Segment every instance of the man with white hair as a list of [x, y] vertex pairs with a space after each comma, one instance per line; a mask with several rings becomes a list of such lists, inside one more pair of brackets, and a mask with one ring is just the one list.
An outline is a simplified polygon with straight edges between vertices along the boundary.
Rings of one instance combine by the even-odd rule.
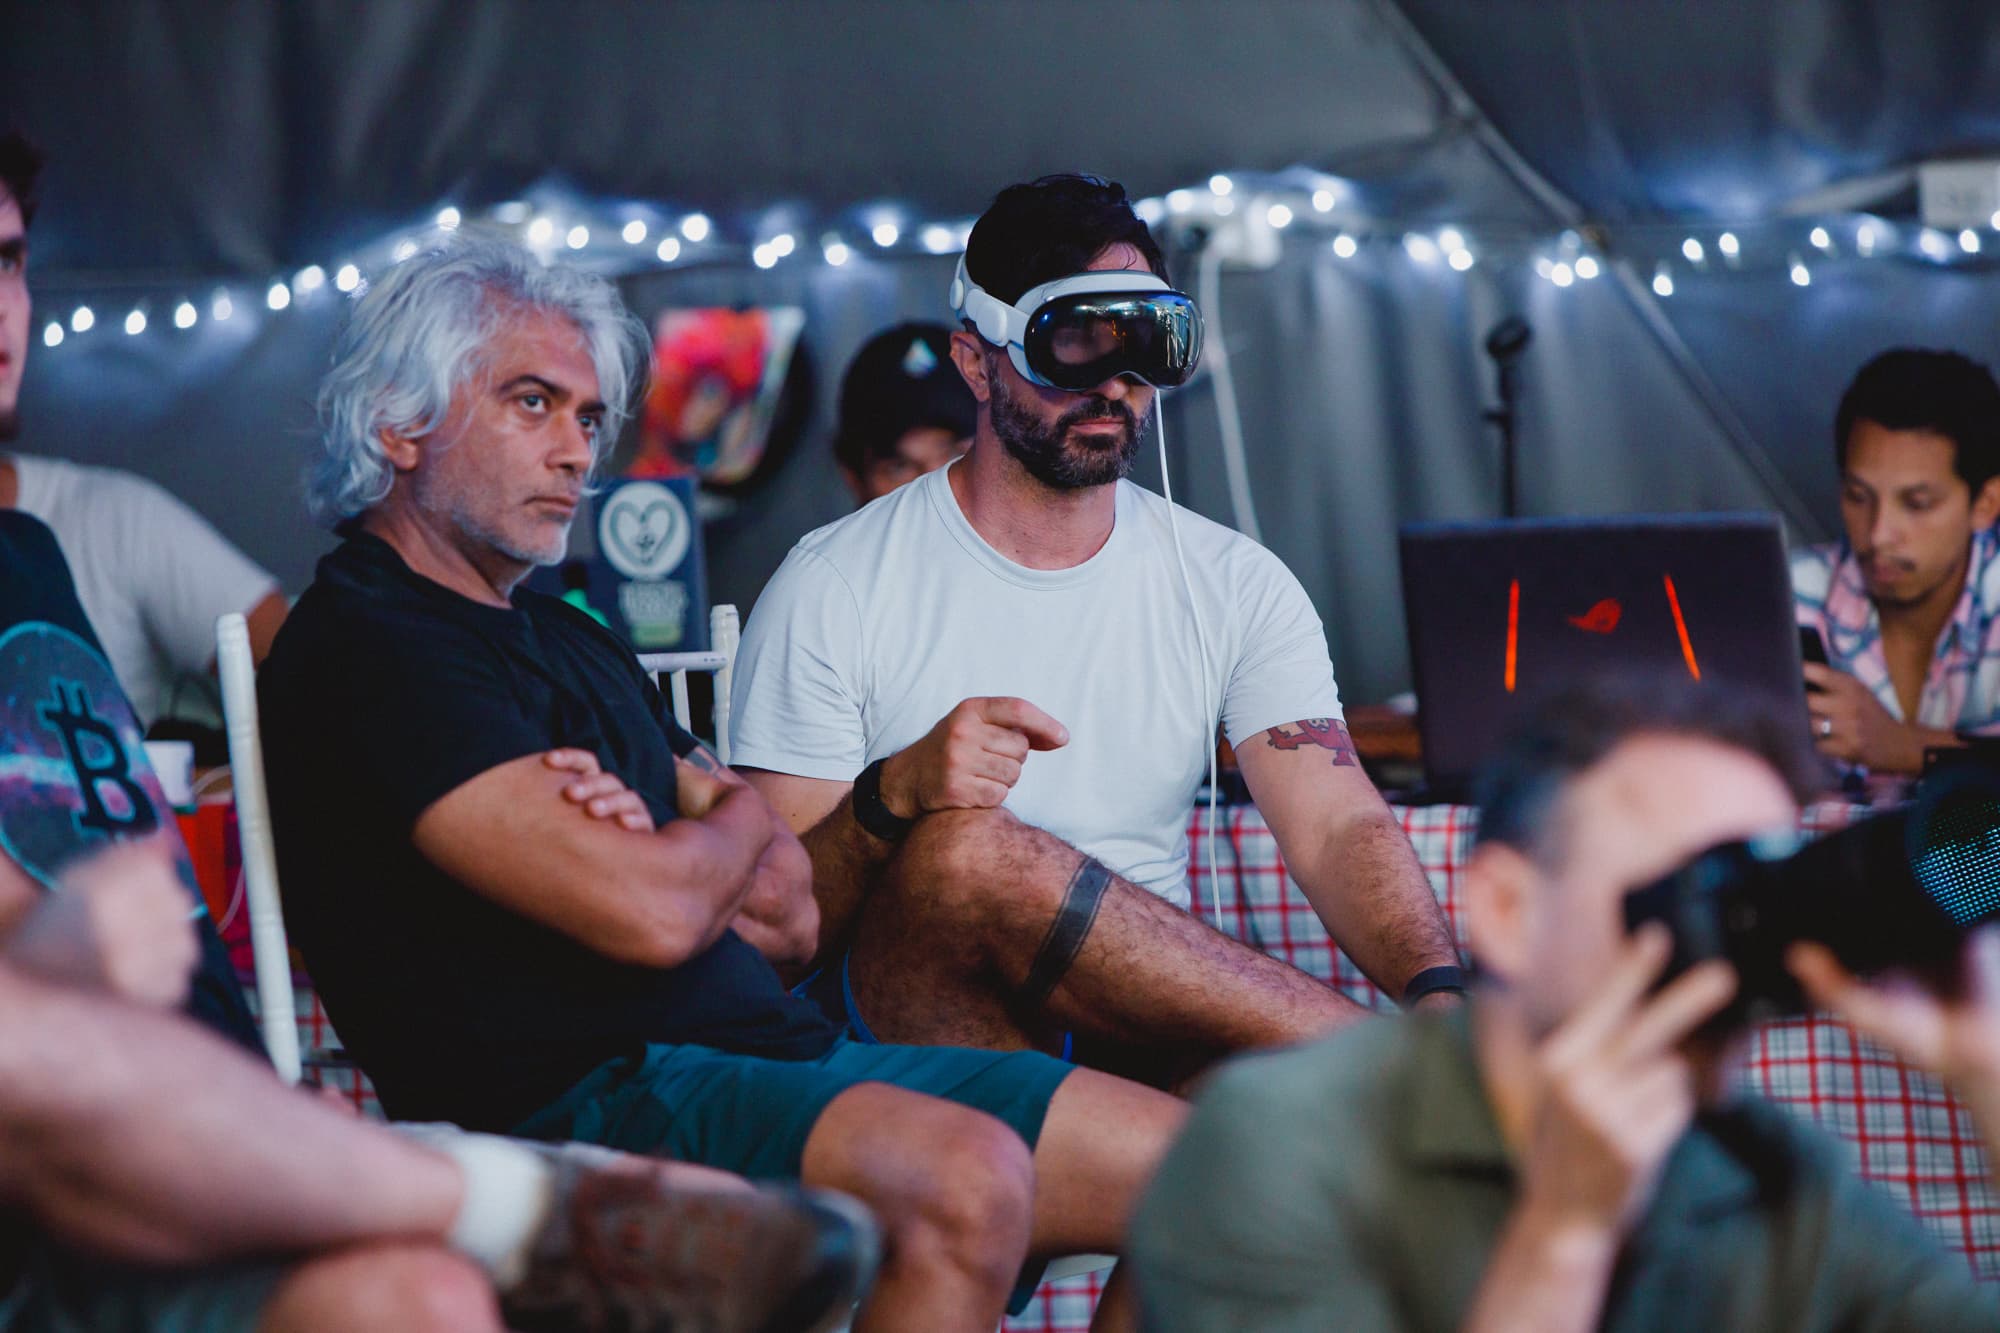
[[[804, 961], [817, 947], [818, 918], [805, 851], [764, 800], [673, 724], [625, 644], [566, 604], [519, 587], [530, 568], [561, 559], [578, 501], [629, 400], [638, 329], [606, 282], [500, 242], [462, 235], [389, 271], [355, 305], [321, 398], [326, 450], [311, 495], [344, 537], [294, 611], [260, 679], [271, 792], [292, 923], [331, 1015], [393, 1114], [600, 1143], [848, 1191], [874, 1209], [886, 1235], [883, 1270], [857, 1328], [991, 1330], [1026, 1257], [1118, 1248], [1136, 1194], [1181, 1119], [1180, 1103], [1160, 1093], [1031, 1053], [873, 1046], [845, 1041], [813, 1007], [788, 995], [772, 964]], [[580, 820], [543, 755], [561, 745], [586, 750], [644, 802], [653, 828]]]

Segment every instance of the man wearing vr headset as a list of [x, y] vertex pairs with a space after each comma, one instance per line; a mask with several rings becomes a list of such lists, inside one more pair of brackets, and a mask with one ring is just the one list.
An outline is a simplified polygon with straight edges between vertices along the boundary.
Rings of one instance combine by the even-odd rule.
[[1373, 979], [1408, 1002], [1455, 1003], [1456, 957], [1441, 912], [1404, 836], [1357, 763], [1341, 715], [1322, 628], [1297, 581], [1263, 548], [1124, 481], [1161, 389], [1185, 382], [1200, 352], [1200, 318], [1190, 299], [1169, 287], [1161, 252], [1117, 184], [1066, 175], [1004, 190], [973, 230], [951, 297], [962, 322], [950, 351], [980, 407], [969, 455], [800, 542], [765, 590], [746, 630], [736, 674], [735, 762], [801, 834], [814, 860], [823, 924], [810, 994], [857, 1035], [891, 1041], [1066, 1049], [1073, 1034], [1085, 1060], [1172, 1086], [1221, 1053], [1322, 1033], [1361, 1012], [1314, 979], [1218, 933], [1188, 914], [1186, 819], [1221, 723], [1292, 870], [1324, 922]]

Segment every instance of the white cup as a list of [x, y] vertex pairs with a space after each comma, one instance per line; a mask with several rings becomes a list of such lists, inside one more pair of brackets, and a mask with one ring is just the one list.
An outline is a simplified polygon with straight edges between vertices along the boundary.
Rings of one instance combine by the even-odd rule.
[[170, 805], [176, 808], [185, 808], [194, 806], [193, 781], [195, 747], [191, 741], [181, 740], [143, 741], [150, 764]]

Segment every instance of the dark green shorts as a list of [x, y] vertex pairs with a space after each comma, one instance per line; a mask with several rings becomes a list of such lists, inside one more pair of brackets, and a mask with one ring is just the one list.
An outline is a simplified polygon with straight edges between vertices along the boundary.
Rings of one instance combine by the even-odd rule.
[[[1031, 1149], [1037, 1144], [1051, 1097], [1075, 1067], [1039, 1053], [866, 1044], [841, 1038], [825, 1055], [811, 1060], [785, 1061], [730, 1054], [699, 1046], [648, 1046], [643, 1053], [601, 1065], [551, 1105], [514, 1128], [517, 1135], [542, 1139], [572, 1139], [728, 1169], [753, 1179], [797, 1180], [807, 1137], [831, 1100], [860, 1083], [881, 1082], [993, 1114], [1017, 1132]], [[1023, 1308], [1038, 1279], [1040, 1265], [1032, 1265], [1009, 1308]]]

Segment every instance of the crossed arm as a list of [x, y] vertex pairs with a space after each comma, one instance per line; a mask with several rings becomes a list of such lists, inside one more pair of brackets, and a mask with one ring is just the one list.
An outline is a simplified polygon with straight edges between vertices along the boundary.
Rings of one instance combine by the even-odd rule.
[[813, 951], [818, 925], [805, 853], [758, 795], [709, 757], [678, 761], [679, 818], [656, 830], [617, 796], [623, 784], [598, 772], [594, 759], [575, 751], [559, 751], [498, 764], [438, 799], [419, 816], [412, 834], [417, 849], [439, 868], [501, 906], [560, 931], [615, 961], [673, 968], [695, 956], [732, 928], [775, 962], [801, 960]]

